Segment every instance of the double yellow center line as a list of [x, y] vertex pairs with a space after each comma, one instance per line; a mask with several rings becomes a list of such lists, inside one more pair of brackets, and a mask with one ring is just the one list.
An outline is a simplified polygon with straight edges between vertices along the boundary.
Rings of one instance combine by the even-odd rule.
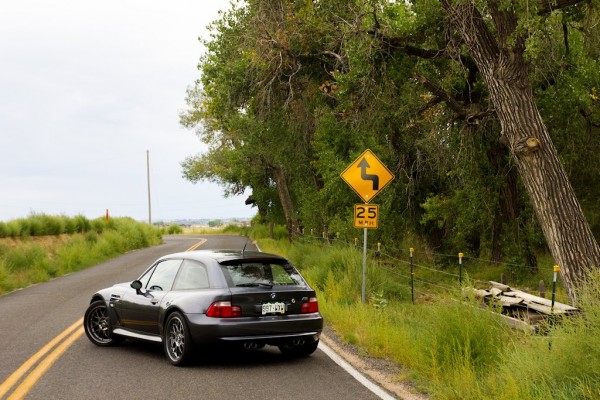
[[[0, 385], [0, 400], [15, 387], [15, 385], [19, 384], [6, 400], [14, 400], [23, 399], [37, 382], [72, 344], [84, 334], [83, 318], [81, 318], [49, 342], [25, 362]], [[206, 242], [206, 238], [201, 240], [186, 250], [191, 251], [195, 250]]]
[[196, 250], [196, 249], [204, 244], [207, 240], [207, 239], [202, 238], [197, 243], [193, 245], [185, 251], [192, 251]]
[[[22, 399], [63, 353], [84, 333], [83, 322], [83, 318], [81, 318], [44, 346], [24, 363], [0, 385], [0, 399], [6, 394], [20, 381], [22, 382], [6, 400], [13, 400]], [[20, 380], [27, 375], [22, 381]]]

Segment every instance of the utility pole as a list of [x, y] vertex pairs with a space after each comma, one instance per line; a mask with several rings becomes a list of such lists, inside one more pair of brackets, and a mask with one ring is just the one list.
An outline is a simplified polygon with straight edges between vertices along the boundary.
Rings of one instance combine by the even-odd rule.
[[152, 225], [151, 208], [151, 201], [150, 180], [150, 173], [149, 150], [147, 150], [147, 178], [148, 198], [148, 221], [149, 225]]

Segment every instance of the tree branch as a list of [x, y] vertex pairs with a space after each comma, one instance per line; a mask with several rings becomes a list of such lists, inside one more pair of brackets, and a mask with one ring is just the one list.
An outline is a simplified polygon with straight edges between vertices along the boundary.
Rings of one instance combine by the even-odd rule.
[[563, 9], [584, 2], [584, 0], [540, 0], [541, 6], [539, 13], [540, 15], [547, 14], [553, 11]]
[[443, 101], [457, 114], [462, 118], [465, 118], [467, 114], [465, 107], [453, 98], [442, 88], [438, 86], [416, 71], [415, 78], [430, 91], [437, 97]]
[[334, 52], [325, 50], [318, 53], [317, 54], [331, 57], [337, 60], [337, 62], [341, 65], [342, 71], [349, 71], [349, 69], [347, 65], [347, 60], [346, 60], [340, 55]]
[[377, 29], [368, 29], [366, 33], [382, 40], [382, 42], [388, 50], [393, 50], [401, 52], [405, 54], [415, 56], [426, 59], [431, 59], [440, 57], [446, 53], [443, 49], [438, 50], [434, 49], [425, 49], [405, 44], [405, 39], [401, 37], [391, 37], [382, 35]]
[[442, 101], [446, 103], [451, 110], [455, 112], [457, 118], [463, 120], [469, 124], [478, 124], [480, 120], [481, 120], [495, 112], [492, 108], [484, 111], [476, 110], [476, 107], [470, 107], [464, 105], [448, 94], [445, 90], [429, 80], [425, 77], [417, 72], [415, 74], [415, 78], [437, 97], [429, 102], [418, 112], [423, 112], [434, 105]]

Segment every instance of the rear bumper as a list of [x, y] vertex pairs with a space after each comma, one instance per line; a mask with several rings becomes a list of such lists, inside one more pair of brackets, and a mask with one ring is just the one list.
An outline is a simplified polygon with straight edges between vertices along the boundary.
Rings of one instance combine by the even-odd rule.
[[223, 343], [257, 341], [273, 344], [285, 343], [298, 338], [302, 338], [307, 342], [313, 342], [319, 339], [323, 326], [323, 317], [318, 313], [307, 314], [257, 317], [235, 318], [220, 319], [207, 317], [203, 314], [187, 314], [188, 324], [193, 341], [198, 344], [213, 343]]

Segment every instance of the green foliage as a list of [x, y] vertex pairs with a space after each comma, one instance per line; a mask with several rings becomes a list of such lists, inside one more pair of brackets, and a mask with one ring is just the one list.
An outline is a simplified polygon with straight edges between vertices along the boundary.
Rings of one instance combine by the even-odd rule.
[[[81, 216], [71, 219], [64, 217], [36, 216], [26, 219], [19, 220], [14, 224], [10, 222], [4, 225], [18, 227], [10, 237], [25, 237], [27, 240], [17, 240], [13, 243], [0, 243], [0, 294], [34, 283], [46, 281], [51, 278], [73, 272], [98, 263], [128, 251], [160, 243], [162, 239], [159, 229], [135, 221], [129, 218], [113, 218], [107, 227], [104, 219], [89, 221]], [[62, 234], [65, 226], [77, 226], [76, 230], [82, 230], [82, 233], [75, 233], [64, 239], [55, 238], [49, 241], [38, 241], [36, 237], [31, 235], [32, 232], [44, 232], [46, 236]], [[22, 230], [28, 232], [23, 235]]]
[[183, 233], [183, 228], [180, 226], [176, 224], [172, 224], [167, 228], [166, 232], [171, 235], [174, 234], [179, 234]]
[[254, 220], [252, 223], [252, 228], [249, 235], [252, 239], [265, 238], [269, 238], [277, 240], [283, 239], [287, 239], [289, 235], [287, 230], [284, 226], [278, 225], [269, 225], [257, 224]]
[[208, 226], [211, 227], [218, 227], [223, 225], [223, 224], [222, 220], [218, 219], [214, 220], [209, 221]]
[[101, 218], [93, 220], [89, 220], [85, 217], [80, 215], [75, 217], [59, 216], [54, 216], [34, 213], [26, 218], [22, 218], [6, 222], [0, 222], [0, 238], [23, 238], [43, 236], [55, 236], [63, 234], [84, 233], [93, 230], [101, 234], [106, 225], [105, 219]]
[[[209, 51], [199, 61], [201, 77], [187, 93], [188, 109], [181, 114], [181, 124], [192, 129], [209, 148], [207, 153], [190, 157], [182, 163], [185, 178], [193, 182], [208, 180], [222, 184], [226, 196], [252, 190], [249, 200], [258, 208], [258, 221], [282, 224], [293, 221], [295, 230], [338, 233], [347, 241], [355, 235], [351, 207], [360, 200], [338, 175], [367, 148], [371, 148], [396, 177], [374, 201], [381, 206], [378, 237], [391, 248], [400, 248], [405, 237], [418, 236], [430, 246], [447, 253], [462, 251], [497, 262], [502, 260], [536, 267], [536, 253], [545, 250], [545, 241], [507, 145], [502, 139], [502, 127], [491, 104], [487, 87], [470, 54], [457, 37], [449, 34], [447, 16], [439, 1], [398, 2], [355, 0], [351, 1], [303, 2], [257, 0], [233, 3], [233, 8], [212, 24], [212, 36], [204, 43]], [[539, 5], [523, 0], [496, 2], [474, 1], [490, 28], [494, 27], [490, 6], [515, 14], [515, 31], [497, 39], [507, 48], [524, 44], [535, 98], [596, 237], [600, 237], [600, 178], [598, 161], [600, 114], [600, 68], [598, 64], [597, 1], [540, 14]], [[283, 207], [287, 191], [291, 205]], [[286, 179], [278, 182], [276, 170]]]

